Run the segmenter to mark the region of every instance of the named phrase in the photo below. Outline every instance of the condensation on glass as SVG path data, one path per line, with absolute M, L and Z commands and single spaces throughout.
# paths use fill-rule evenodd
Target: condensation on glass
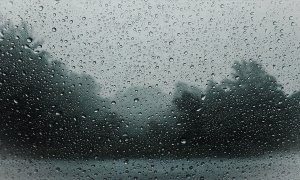
M 2 0 L 0 4 L 0 133 L 0 179 L 185 179 L 300 179 L 300 78 L 300 4 L 297 0 L 235 1 L 224 0 L 208 1 L 141 0 L 137 1 L 60 0 L 40 1 Z

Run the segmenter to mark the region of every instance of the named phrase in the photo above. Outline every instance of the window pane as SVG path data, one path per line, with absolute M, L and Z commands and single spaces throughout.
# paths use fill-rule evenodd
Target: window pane
M 300 4 L 297 0 L 283 1 L 231 1 L 227 0 L 209 1 L 166 0 L 122 1 L 97 0 L 67 1 L 2 0 L 0 18 L 0 157 L 0 179 L 223 179 L 300 179 L 300 156 L 299 152 L 300 128 L 300 58 L 300 25 Z

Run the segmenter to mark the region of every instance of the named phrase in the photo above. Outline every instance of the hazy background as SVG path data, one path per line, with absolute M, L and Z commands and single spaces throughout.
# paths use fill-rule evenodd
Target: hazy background
M 220 80 L 227 76 L 234 61 L 253 59 L 262 63 L 269 73 L 275 76 L 288 94 L 300 88 L 300 81 L 299 77 L 300 67 L 299 53 L 300 49 L 300 32 L 299 25 L 300 9 L 298 0 L 280 1 L 229 1 L 225 0 L 213 1 L 206 1 L 162 0 L 127 1 L 65 0 L 40 1 L 32 0 L 1 0 L 0 7 L 2 16 L 16 23 L 24 20 L 31 25 L 35 33 L 44 40 L 43 49 L 52 53 L 54 59 L 60 59 L 73 71 L 85 72 L 95 77 L 102 87 L 100 94 L 113 99 L 118 92 L 123 91 L 127 88 L 137 86 L 150 86 L 159 88 L 171 98 L 175 82 L 182 81 L 204 88 L 208 79 Z
M 26 141 L 30 145 L 42 142 L 38 149 L 43 155 L 42 148 L 49 143 L 49 134 L 57 132 L 48 128 L 40 128 L 35 125 L 43 124 L 48 127 L 50 121 L 57 122 L 58 133 L 51 142 L 60 142 L 52 149 L 66 158 L 74 152 L 80 154 L 101 153 L 94 157 L 95 161 L 15 160 L 0 154 L 0 178 L 11 179 L 38 179 L 45 178 L 49 179 L 100 178 L 147 178 L 152 177 L 173 179 L 177 178 L 206 179 L 241 178 L 262 179 L 298 179 L 300 170 L 299 150 L 292 149 L 290 154 L 267 154 L 258 158 L 252 157 L 229 159 L 215 158 L 164 160 L 123 159 L 117 160 L 101 160 L 101 154 L 116 153 L 115 148 L 91 151 L 103 146 L 102 141 L 98 141 L 95 137 L 102 137 L 101 132 L 106 132 L 102 122 L 104 115 L 114 112 L 118 114 L 109 117 L 117 121 L 111 130 L 118 130 L 114 126 L 121 126 L 120 134 L 110 133 L 107 138 L 103 134 L 104 140 L 115 138 L 120 141 L 111 140 L 113 145 L 116 141 L 128 153 L 136 154 L 142 148 L 141 154 L 155 152 L 164 159 L 164 147 L 172 149 L 172 142 L 178 142 L 176 146 L 187 150 L 194 145 L 175 130 L 171 128 L 176 122 L 183 122 L 200 114 L 198 110 L 193 112 L 193 105 L 200 106 L 196 102 L 186 103 L 191 115 L 179 121 L 172 117 L 184 110 L 173 113 L 174 99 L 175 82 L 181 81 L 204 89 L 208 80 L 213 79 L 217 81 L 231 77 L 231 66 L 237 61 L 252 59 L 259 63 L 282 84 L 286 93 L 291 93 L 300 89 L 300 25 L 300 4 L 299 0 L 281 1 L 245 1 L 235 0 L 203 1 L 193 0 L 172 1 L 146 0 L 142 1 L 48 0 L 41 1 L 33 0 L 0 0 L 0 14 L 4 21 L 10 20 L 16 25 L 23 20 L 33 28 L 34 41 L 44 40 L 42 48 L 51 53 L 52 59 L 63 62 L 67 71 L 71 70 L 69 83 L 84 81 L 88 84 L 92 82 L 92 78 L 72 80 L 80 72 L 88 74 L 95 78 L 101 88 L 98 96 L 94 96 L 94 85 L 76 89 L 67 102 L 63 99 L 47 97 L 40 103 L 46 107 L 41 107 L 42 116 L 31 109 L 37 104 L 26 103 L 31 98 L 47 96 L 35 95 L 39 87 L 29 88 L 29 98 L 23 97 L 23 93 L 17 94 L 21 101 L 11 99 L 13 103 L 8 104 L 3 103 L 4 125 L 8 124 L 6 130 L 15 136 L 10 137 L 15 143 L 32 138 L 32 141 Z M 296 118 L 298 110 L 280 111 L 281 107 L 291 109 L 299 107 L 280 102 L 283 96 L 275 96 L 274 102 L 266 102 L 267 97 L 258 102 L 272 106 L 268 110 L 259 109 L 253 119 L 264 120 L 264 112 L 272 114 L 267 119 L 271 125 L 281 121 L 281 117 L 286 117 L 287 123 Z M 212 137 L 208 144 L 217 145 L 216 152 L 225 148 L 216 139 L 223 139 L 221 135 L 228 135 L 229 140 L 232 133 L 226 130 L 231 121 L 225 122 L 224 132 L 210 124 L 211 133 L 203 137 Z M 260 130 L 265 134 L 253 137 L 263 137 L 267 143 L 272 131 L 282 138 L 280 133 L 264 125 Z M 293 135 L 300 129 L 292 124 L 283 128 L 283 132 Z M 237 117 L 244 112 L 254 110 L 255 106 L 247 108 L 243 105 L 244 111 L 237 111 Z M 63 109 L 65 119 L 61 121 L 61 113 L 56 113 L 55 109 Z M 31 120 L 39 120 L 52 112 L 53 118 L 44 118 L 41 123 Z M 61 102 L 60 106 L 49 110 L 48 105 Z M 109 103 L 108 108 L 99 112 L 98 103 L 103 106 Z M 58 86 L 57 92 L 63 89 L 70 90 L 71 86 Z M 46 135 L 36 136 L 35 132 L 46 130 Z M 193 95 L 193 89 L 188 87 L 182 89 Z M 27 83 L 15 84 L 7 81 L 14 86 L 7 88 L 11 89 Z M 204 105 L 212 110 L 213 100 Z M 209 117 L 217 119 L 216 110 L 212 112 Z M 80 117 L 74 128 L 73 116 Z M 48 82 L 64 82 L 63 77 Z M 255 93 L 250 94 L 246 99 L 251 102 Z M 27 110 L 35 116 L 31 118 L 26 116 Z M 233 140 L 233 149 L 238 146 L 238 141 Z M 189 151 L 179 151 L 186 158 Z M 247 141 L 239 149 L 248 147 Z M 152 127 L 144 124 L 153 121 Z M 22 75 L 17 80 L 27 80 Z M 234 117 L 234 113 L 228 113 L 228 117 Z M 12 63 L 9 68 L 17 70 Z M 74 101 L 81 100 L 77 107 Z M 24 125 L 18 123 L 18 116 Z M 3 91 L 5 95 L 14 93 Z M 49 91 L 52 96 L 57 91 Z M 57 77 L 65 74 L 63 70 Z M 238 100 L 238 95 L 231 99 Z M 279 108 L 276 113 L 271 110 Z M 158 126 L 159 123 L 169 126 Z M 240 128 L 238 122 L 235 129 Z M 230 150 L 230 142 L 226 144 Z M 229 100 L 224 102 L 232 105 Z M 94 98 L 98 101 L 88 101 Z M 145 136 L 135 136 L 139 133 Z M 8 58 L 11 62 L 16 59 Z M 223 107 L 221 103 L 217 108 Z M 29 79 L 32 84 L 34 79 Z M 13 77 L 13 73 L 8 74 Z

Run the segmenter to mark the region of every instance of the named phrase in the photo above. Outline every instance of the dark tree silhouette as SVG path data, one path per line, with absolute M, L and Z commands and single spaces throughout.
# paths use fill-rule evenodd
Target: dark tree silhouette
M 114 149 L 112 141 L 117 138 L 118 128 L 120 122 L 116 115 L 109 111 L 109 104 L 107 100 L 98 96 L 97 93 L 99 89 L 91 76 L 77 74 L 68 70 L 68 69 L 62 62 L 56 61 L 49 62 L 49 56 L 47 52 L 37 50 L 42 45 L 33 39 L 25 23 L 17 27 L 7 23 L 0 27 L 1 31 L 0 50 L 0 105 L 1 125 L 0 134 L 1 140 L 5 147 L 19 153 L 28 155 L 66 158 L 71 157 L 91 156 L 97 154 L 106 154 Z M 100 152 L 103 150 L 107 152 Z
M 140 157 L 154 157 L 169 156 L 167 157 L 210 155 L 255 155 L 270 151 L 286 150 L 291 147 L 296 147 L 299 142 L 300 93 L 296 92 L 289 96 L 283 92 L 282 86 L 277 83 L 275 78 L 267 73 L 260 65 L 253 61 L 236 62 L 233 66 L 232 79 L 226 79 L 219 83 L 210 80 L 205 91 L 178 82 L 173 100 L 173 104 L 169 104 L 167 95 L 163 93 L 157 88 L 149 88 L 135 87 L 117 95 L 117 100 L 111 105 L 112 101 L 101 97 L 97 95 L 100 89 L 91 76 L 72 72 L 60 61 L 50 61 L 49 54 L 41 49 L 42 45 L 34 39 L 25 23 L 17 27 L 7 23 L 0 27 L 1 31 L 0 36 L 0 131 L 1 149 L 25 156 L 61 158 L 100 157 L 108 156 L 119 157 L 129 156 Z
M 297 138 L 299 123 L 299 104 L 293 98 L 289 97 L 282 91 L 282 87 L 278 84 L 273 76 L 267 74 L 260 65 L 253 61 L 248 62 L 244 61 L 240 62 L 236 62 L 233 67 L 234 71 L 232 75 L 233 79 L 226 79 L 219 84 L 215 82 L 210 81 L 204 95 L 191 92 L 187 90 L 182 92 L 180 97 L 175 98 L 174 102 L 182 115 L 178 122 L 182 125 L 181 132 L 182 136 L 187 139 L 187 149 L 193 152 L 200 153 L 204 152 L 206 153 L 227 155 L 245 155 L 262 153 L 266 151 L 281 150 L 290 146 Z

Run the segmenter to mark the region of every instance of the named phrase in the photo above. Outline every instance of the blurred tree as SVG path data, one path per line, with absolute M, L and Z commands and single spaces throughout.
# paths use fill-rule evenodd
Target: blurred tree
M 297 127 L 298 120 L 295 111 L 296 108 L 291 108 L 290 103 L 296 104 L 293 100 L 288 98 L 284 93 L 274 77 L 269 75 L 262 67 L 253 61 L 248 62 L 243 61 L 241 62 L 235 62 L 234 67 L 233 79 L 226 79 L 219 84 L 210 81 L 204 95 L 196 94 L 189 91 L 183 91 L 181 97 L 174 98 L 174 102 L 179 110 L 183 113 L 183 118 L 179 119 L 179 123 L 183 125 L 184 133 L 183 131 L 182 136 L 187 139 L 187 146 L 198 147 L 191 151 L 210 151 L 207 153 L 244 155 L 260 153 L 271 150 L 279 150 L 288 147 L 293 138 L 295 131 L 291 131 L 291 127 Z
M 67 158 L 81 156 L 90 156 L 94 154 L 101 154 L 101 150 L 105 148 L 112 151 L 112 140 L 117 139 L 118 129 L 120 122 L 116 114 L 111 113 L 108 101 L 102 98 L 97 95 L 99 89 L 91 76 L 77 74 L 68 70 L 66 66 L 61 62 L 55 61 L 50 62 L 48 53 L 42 50 L 38 50 L 42 47 L 42 42 L 36 42 L 31 35 L 28 27 L 24 22 L 19 26 L 13 26 L 9 22 L 0 27 L 1 31 L 0 48 L 0 99 L 1 103 L 0 107 L 1 122 L 0 137 L 5 146 L 15 151 L 19 150 L 21 154 L 27 153 L 30 155 Z

